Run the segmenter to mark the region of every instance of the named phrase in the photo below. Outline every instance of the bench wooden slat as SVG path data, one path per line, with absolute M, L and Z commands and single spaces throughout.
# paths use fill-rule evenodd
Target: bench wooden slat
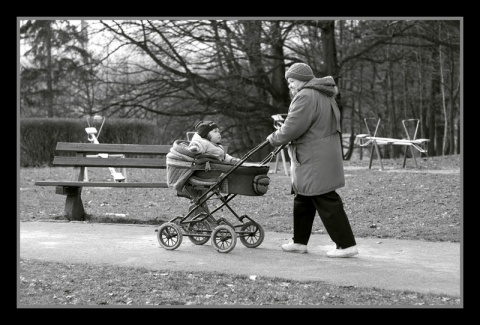
M 60 186 L 83 187 L 112 187 L 135 188 L 168 188 L 167 183 L 158 182 L 156 183 L 140 183 L 130 182 L 132 183 L 126 182 L 93 182 L 71 181 L 37 181 L 34 185 L 43 186 Z
M 131 154 L 154 155 L 167 155 L 172 145 L 152 145 L 130 144 L 109 144 L 79 143 L 74 143 L 58 142 L 56 147 L 56 151 L 61 152 L 95 153 L 112 153 Z
M 55 156 L 53 163 L 54 166 L 72 167 L 78 166 L 93 167 L 114 167 L 137 168 L 147 168 L 166 169 L 166 158 L 162 157 L 154 158 L 132 158 L 110 157 L 106 158 L 96 157 L 77 157 Z

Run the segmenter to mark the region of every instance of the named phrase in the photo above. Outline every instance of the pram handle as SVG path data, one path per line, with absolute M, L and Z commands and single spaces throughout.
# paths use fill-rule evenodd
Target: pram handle
M 251 156 L 256 152 L 270 143 L 268 142 L 270 141 L 266 140 L 265 141 L 261 143 L 246 153 L 236 165 L 240 165 L 244 162 Z
M 257 150 L 264 147 L 270 143 L 268 142 L 270 141 L 266 140 L 264 141 L 257 146 Z
M 241 159 L 236 165 L 240 165 L 256 152 L 262 148 L 270 144 L 268 140 L 266 140 L 259 144 L 244 155 Z M 263 165 L 270 162 L 276 155 L 279 152 L 288 144 L 285 144 L 275 148 L 266 158 L 262 160 L 260 164 Z
M 274 157 L 288 144 L 284 144 L 282 145 L 277 147 L 263 160 L 262 160 L 261 164 L 263 165 L 267 163 L 270 163 L 273 158 Z M 263 143 L 262 144 L 261 143 L 262 147 L 269 143 L 269 141 L 267 140 Z M 265 143 L 266 141 L 266 144 L 263 144 Z

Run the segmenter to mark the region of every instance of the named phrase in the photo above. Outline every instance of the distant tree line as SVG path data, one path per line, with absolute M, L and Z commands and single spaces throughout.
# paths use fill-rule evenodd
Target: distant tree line
M 333 76 L 341 93 L 337 98 L 342 114 L 342 131 L 351 135 L 344 158 L 350 159 L 356 134 L 366 133 L 364 118 L 381 118 L 378 136 L 404 138 L 405 134 L 401 121 L 407 119 L 420 119 L 417 138 L 430 138 L 429 155 L 460 154 L 461 33 L 462 23 L 461 19 L 434 20 L 142 20 L 73 21 L 56 20 L 20 20 L 21 69 L 20 74 L 20 117 L 81 117 L 96 114 L 112 117 L 154 120 L 162 131 L 164 143 L 185 137 L 185 131 L 191 131 L 197 119 L 212 119 L 218 122 L 232 152 L 244 153 L 265 139 L 273 130 L 272 115 L 286 113 L 291 100 L 284 74 L 291 64 L 303 61 L 311 66 L 316 77 Z M 396 158 L 402 148 L 391 147 L 385 154 Z

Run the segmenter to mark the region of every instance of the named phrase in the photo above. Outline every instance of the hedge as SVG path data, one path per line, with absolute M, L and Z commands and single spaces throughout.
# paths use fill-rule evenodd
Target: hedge
M 89 126 L 86 119 L 60 118 L 21 118 L 20 123 L 20 167 L 32 167 L 51 166 L 55 153 L 56 142 L 68 142 L 89 143 L 88 136 L 84 128 Z M 161 140 L 158 134 L 158 129 L 155 122 L 136 119 L 118 119 L 112 118 L 106 120 L 102 128 L 98 124 L 92 125 L 93 121 L 90 121 L 91 126 L 95 126 L 100 132 L 98 138 L 100 143 L 148 144 L 161 144 Z

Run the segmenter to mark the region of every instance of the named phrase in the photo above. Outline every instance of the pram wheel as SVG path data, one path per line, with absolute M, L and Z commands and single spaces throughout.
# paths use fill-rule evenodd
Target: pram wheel
M 222 225 L 215 227 L 211 235 L 211 241 L 212 245 L 218 252 L 223 253 L 227 253 L 234 249 L 235 245 L 236 247 L 237 236 L 233 228 L 227 225 Z
M 170 222 L 166 222 L 160 226 L 157 232 L 157 239 L 160 245 L 164 248 L 169 250 L 173 250 L 179 247 L 182 241 L 183 237 L 181 229 L 177 224 Z
M 254 248 L 259 246 L 263 242 L 264 238 L 264 231 L 262 226 L 256 223 L 250 221 L 242 225 L 241 230 L 242 234 L 239 235 L 240 240 L 244 246 L 250 248 Z
M 201 220 L 203 221 L 194 222 L 189 224 L 188 228 L 188 232 L 191 233 L 196 233 L 203 234 L 205 235 L 211 231 L 211 229 L 210 224 L 205 220 Z M 211 238 L 208 236 L 188 236 L 189 239 L 193 244 L 198 245 L 202 245 L 206 243 Z M 195 220 L 204 217 L 205 213 L 202 214 L 195 217 L 191 220 Z

